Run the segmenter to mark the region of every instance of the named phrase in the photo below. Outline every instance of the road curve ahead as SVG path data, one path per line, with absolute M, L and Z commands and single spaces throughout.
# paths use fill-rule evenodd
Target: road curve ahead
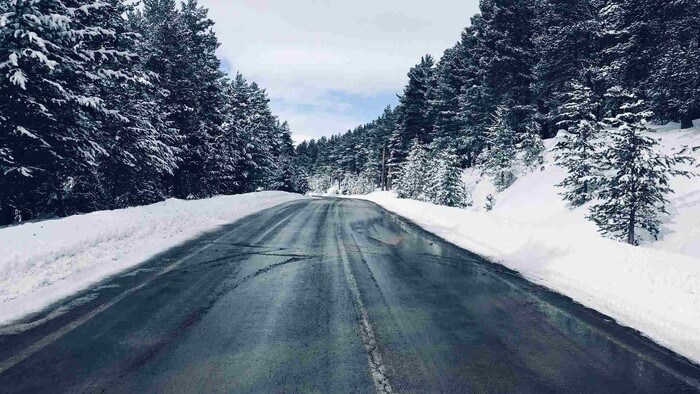
M 246 218 L 172 250 L 22 322 L 0 328 L 0 392 L 52 392 L 184 393 L 205 392 L 337 392 L 341 393 L 408 392 L 544 393 L 548 392 L 631 393 L 699 392 L 700 368 L 598 314 L 522 279 L 516 274 L 447 243 L 366 201 L 337 199 L 314 199 L 289 203 Z

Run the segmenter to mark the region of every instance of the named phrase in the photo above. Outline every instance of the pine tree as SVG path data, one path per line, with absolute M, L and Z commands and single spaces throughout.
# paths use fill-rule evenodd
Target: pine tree
M 688 172 L 675 169 L 676 164 L 687 162 L 688 158 L 679 156 L 671 157 L 663 155 L 655 149 L 659 142 L 644 134 L 650 131 L 646 125 L 652 113 L 645 109 L 645 103 L 629 93 L 625 93 L 625 103 L 621 106 L 619 114 L 608 121 L 616 127 L 610 134 L 611 141 L 605 150 L 606 164 L 604 169 L 612 174 L 602 182 L 599 194 L 602 201 L 591 208 L 589 218 L 597 224 L 602 234 L 624 240 L 631 245 L 639 243 L 638 230 L 644 230 L 656 238 L 659 232 L 660 221 L 659 215 L 668 213 L 665 206 L 668 202 L 666 195 L 673 192 L 669 185 L 670 177 L 679 175 L 690 176 Z
M 517 146 L 522 152 L 522 161 L 525 166 L 530 169 L 540 166 L 544 163 L 544 155 L 545 149 L 543 141 L 540 135 L 541 128 L 539 123 L 531 119 L 530 123 L 526 126 L 525 131 L 520 137 L 520 142 Z
M 247 153 L 252 159 L 250 163 L 248 184 L 251 191 L 259 189 L 267 189 L 271 188 L 270 179 L 270 174 L 274 172 L 276 165 L 275 160 L 280 148 L 274 138 L 277 134 L 278 120 L 272 113 L 269 106 L 269 99 L 265 91 L 254 82 L 250 84 L 249 108 L 244 113 L 246 118 L 245 123 L 245 133 L 244 138 L 247 142 Z
M 10 0 L 0 3 L 0 104 L 0 206 L 0 224 L 7 224 L 15 220 L 34 217 L 49 210 L 60 215 L 71 214 L 68 199 L 79 175 L 94 173 L 97 157 L 105 153 L 98 137 L 99 132 L 94 116 L 118 116 L 117 112 L 107 106 L 95 87 L 107 80 L 125 75 L 100 66 L 108 60 L 115 62 L 128 58 L 133 54 L 113 49 L 104 37 L 117 35 L 115 31 L 95 24 L 94 14 L 109 7 L 108 3 L 95 1 L 74 1 L 69 3 L 56 0 L 34 1 Z
M 226 80 L 222 80 L 225 101 L 222 112 L 223 120 L 218 133 L 213 139 L 212 149 L 208 156 L 208 166 L 212 178 L 216 180 L 215 192 L 219 194 L 231 194 L 240 193 L 245 189 L 243 175 L 246 157 L 244 136 L 238 117 L 241 111 L 240 97 L 237 82 Z
M 600 36 L 601 30 L 599 12 L 602 6 L 602 0 L 589 0 L 572 2 L 568 0 L 543 0 L 537 3 L 537 31 L 533 38 L 539 60 L 534 68 L 535 81 L 533 85 L 533 92 L 544 123 L 549 130 L 546 134 L 552 136 L 556 134 L 557 109 L 564 104 L 569 83 L 590 72 L 598 62 L 598 54 L 601 48 Z
M 377 155 L 370 155 L 362 170 L 361 175 L 371 185 L 373 190 L 381 181 L 381 163 L 377 159 Z
M 420 63 L 411 69 L 408 74 L 409 82 L 400 98 L 400 109 L 397 113 L 397 125 L 391 138 L 391 162 L 394 168 L 399 168 L 406 159 L 411 142 L 417 138 L 423 144 L 430 143 L 434 122 L 429 93 L 434 90 L 434 59 L 429 54 L 422 58 Z
M 476 164 L 479 156 L 486 147 L 486 136 L 492 121 L 492 116 L 496 109 L 498 103 L 498 99 L 489 82 L 489 76 L 483 62 L 488 56 L 489 51 L 481 42 L 481 36 L 486 28 L 484 19 L 479 14 L 471 19 L 472 25 L 462 33 L 462 44 L 464 48 L 464 52 L 469 54 L 464 56 L 464 69 L 462 73 L 463 85 L 458 98 L 459 104 L 459 119 L 462 127 L 459 145 L 464 146 L 466 166 L 470 167 Z
M 577 82 L 570 84 L 570 92 L 567 96 L 567 101 L 560 109 L 560 126 L 567 128 L 568 134 L 562 137 L 555 147 L 556 163 L 567 170 L 567 177 L 557 186 L 565 190 L 560 194 L 575 207 L 580 206 L 592 200 L 597 189 L 600 176 L 599 165 L 601 161 L 600 154 L 601 143 L 600 136 L 603 126 L 599 116 L 601 104 L 590 89 Z
M 461 179 L 462 171 L 459 165 L 459 159 L 454 149 L 448 148 L 441 151 L 436 155 L 437 167 L 435 171 L 430 176 L 431 199 L 433 203 L 446 206 L 463 208 L 467 206 L 467 199 L 465 186 Z
M 176 107 L 179 111 L 173 114 L 175 123 L 184 139 L 182 161 L 175 173 L 174 184 L 175 196 L 181 198 L 201 198 L 217 194 L 217 179 L 212 176 L 216 171 L 216 161 L 212 154 L 215 150 L 216 138 L 222 134 L 221 127 L 224 120 L 222 114 L 225 106 L 224 87 L 222 83 L 223 73 L 220 69 L 220 62 L 216 56 L 219 43 L 212 29 L 214 23 L 207 15 L 207 9 L 200 7 L 196 0 L 188 0 L 182 3 L 177 22 L 183 30 L 179 56 L 175 58 L 177 90 L 171 92 L 176 97 Z
M 274 139 L 273 154 L 275 158 L 272 170 L 272 176 L 268 188 L 272 190 L 278 190 L 282 191 L 304 193 L 307 187 L 304 174 L 301 169 L 296 166 L 296 156 L 289 126 L 287 122 L 277 123 Z
M 515 130 L 510 126 L 511 120 L 511 114 L 507 107 L 499 106 L 494 115 L 492 125 L 489 130 L 487 138 L 488 150 L 485 152 L 482 165 L 486 174 L 492 177 L 494 184 L 499 191 L 507 189 L 515 180 L 514 166 L 517 160 L 517 136 Z
M 385 189 L 390 188 L 389 179 L 389 162 L 390 158 L 389 141 L 396 124 L 395 115 L 395 111 L 391 107 L 387 107 L 382 115 L 377 122 L 374 131 L 374 148 L 380 163 L 380 167 L 382 170 L 381 179 L 382 183 L 381 186 Z
M 492 211 L 495 206 L 496 202 L 495 198 L 492 194 L 488 194 L 486 198 L 486 202 L 484 208 L 485 211 L 488 212 Z
M 425 196 L 427 181 L 427 164 L 428 158 L 427 151 L 418 139 L 414 139 L 408 156 L 400 171 L 400 176 L 395 186 L 396 191 L 399 198 L 423 200 Z
M 162 179 L 171 175 L 177 166 L 178 140 L 177 132 L 163 115 L 160 106 L 164 93 L 155 88 L 156 76 L 145 71 L 144 64 L 145 54 L 149 51 L 146 43 L 136 31 L 140 29 L 139 24 L 144 22 L 141 17 L 119 1 L 111 1 L 110 12 L 99 15 L 102 19 L 101 26 L 108 26 L 118 34 L 111 44 L 119 50 L 136 54 L 129 62 L 111 62 L 113 73 L 123 75 L 118 79 L 113 79 L 101 86 L 102 94 L 111 105 L 119 111 L 119 116 L 105 117 L 101 120 L 100 128 L 104 147 L 107 154 L 99 160 L 99 180 L 105 192 L 106 206 L 114 209 L 151 203 L 163 200 L 170 195 Z
M 662 113 L 662 120 L 680 120 L 682 129 L 693 127 L 693 119 L 700 117 L 700 36 L 697 31 L 700 24 L 700 2 L 693 0 L 674 0 L 662 2 L 658 8 L 658 17 L 664 21 L 674 21 L 661 24 L 666 28 L 657 51 L 658 55 L 649 83 L 650 93 L 656 110 Z
M 521 133 L 520 127 L 534 116 L 536 112 L 533 101 L 532 86 L 534 79 L 533 69 L 537 61 L 533 38 L 536 25 L 535 0 L 481 0 L 480 5 L 482 23 L 479 24 L 479 61 L 483 69 L 485 81 L 499 104 L 508 106 L 515 129 Z
M 388 148 L 389 152 L 387 176 L 388 178 L 388 184 L 391 188 L 395 188 L 395 184 L 400 176 L 401 167 L 405 159 L 408 154 L 408 150 L 405 145 L 402 126 L 402 120 L 404 111 L 404 107 L 399 104 L 394 111 L 393 123 L 390 127 L 391 133 L 388 139 Z
M 219 44 L 212 29 L 213 23 L 207 16 L 207 10 L 199 6 L 196 0 L 188 0 L 182 3 L 180 10 L 176 9 L 174 0 L 144 0 L 142 35 L 147 39 L 150 55 L 145 62 L 145 69 L 158 75 L 158 87 L 166 91 L 167 95 L 162 105 L 168 120 L 181 136 L 179 164 L 172 179 L 173 194 L 179 198 L 199 198 L 217 194 L 219 185 L 215 175 L 220 173 L 217 162 L 217 139 L 226 133 L 221 128 L 225 120 L 223 111 L 226 106 L 224 75 L 220 69 L 220 63 L 215 53 Z
M 606 0 L 600 12 L 601 34 L 601 43 L 602 49 L 598 66 L 593 74 L 606 89 L 617 86 L 646 95 L 649 85 L 651 74 L 655 67 L 654 60 L 660 51 L 659 44 L 664 41 L 663 33 L 663 26 L 669 22 L 659 18 L 659 12 L 666 0 L 645 0 L 643 5 L 637 0 Z M 618 103 L 611 103 L 609 108 L 613 112 L 619 108 Z
M 465 49 L 463 43 L 459 42 L 457 45 L 445 51 L 442 58 L 435 69 L 435 77 L 434 92 L 430 95 L 434 98 L 431 104 L 433 114 L 434 112 L 435 123 L 433 133 L 435 139 L 444 138 L 457 141 L 463 128 L 462 124 L 462 120 L 459 113 L 459 97 L 466 77 L 464 74 L 468 72 L 465 68 L 464 61 L 468 59 L 469 54 Z

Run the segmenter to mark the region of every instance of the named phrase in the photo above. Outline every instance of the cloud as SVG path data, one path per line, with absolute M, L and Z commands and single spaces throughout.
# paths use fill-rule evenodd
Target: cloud
M 210 9 L 209 15 L 216 23 L 215 29 L 222 44 L 219 53 L 226 69 L 241 71 L 247 79 L 256 81 L 268 91 L 273 107 L 281 118 L 289 121 L 294 134 L 310 136 L 329 135 L 366 122 L 381 114 L 384 106 L 393 102 L 393 94 L 401 92 L 406 80 L 406 73 L 426 52 L 439 57 L 445 49 L 453 45 L 473 14 L 478 11 L 478 0 L 433 0 L 429 3 L 400 0 L 356 0 L 351 2 L 338 0 L 201 0 L 203 5 Z M 371 112 L 359 101 L 365 97 L 374 106 Z M 389 97 L 389 102 L 381 103 L 375 97 Z
M 280 110 L 276 112 L 279 117 L 288 121 L 293 131 L 293 140 L 298 143 L 304 140 L 317 139 L 323 136 L 327 136 L 344 132 L 349 130 L 359 125 L 365 121 L 361 118 L 348 114 L 340 114 L 336 112 L 316 112 L 290 111 Z

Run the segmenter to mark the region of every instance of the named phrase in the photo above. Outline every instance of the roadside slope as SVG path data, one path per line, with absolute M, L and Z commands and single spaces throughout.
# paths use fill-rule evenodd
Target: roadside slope
M 375 193 L 363 197 L 411 221 L 446 240 L 519 272 L 528 279 L 551 289 L 615 319 L 618 323 L 638 330 L 655 341 L 676 352 L 700 363 L 700 292 L 700 258 L 641 247 L 635 247 L 593 235 L 572 237 L 565 231 L 526 225 L 482 212 L 473 212 L 456 208 L 444 207 L 418 201 L 397 199 L 392 193 Z
M 599 237 L 596 226 L 586 218 L 590 204 L 573 209 L 564 202 L 559 194 L 562 190 L 556 186 L 566 177 L 566 170 L 555 164 L 552 149 L 558 141 L 558 137 L 544 142 L 547 148 L 544 164 L 533 171 L 518 169 L 520 174 L 516 182 L 509 188 L 499 194 L 488 177 L 484 177 L 478 169 L 469 169 L 464 172 L 463 180 L 472 197 L 473 205 L 468 210 L 484 213 L 488 195 L 492 195 L 495 202 L 489 215 L 525 225 L 562 231 L 567 233 L 570 237 L 589 236 Z M 670 214 L 660 216 L 663 221 L 658 241 L 642 233 L 642 244 L 646 247 L 689 255 L 700 258 L 700 178 L 673 177 L 670 186 L 676 192 L 667 196 L 669 203 L 667 207 Z M 684 165 L 680 168 L 700 174 L 700 127 L 683 130 L 675 122 L 662 126 L 654 126 L 655 131 L 646 135 L 659 141 L 659 151 L 669 155 L 679 153 L 693 157 L 696 162 L 691 165 Z M 700 120 L 696 120 L 696 124 L 700 125 Z

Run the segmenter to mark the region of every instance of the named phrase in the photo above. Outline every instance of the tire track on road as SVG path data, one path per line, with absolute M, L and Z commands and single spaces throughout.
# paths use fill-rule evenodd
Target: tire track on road
M 339 235 L 336 235 L 336 241 L 345 276 L 358 316 L 362 337 L 367 354 L 372 378 L 374 382 L 377 393 L 386 394 L 393 393 L 387 374 L 387 369 L 383 363 L 381 354 L 379 350 L 374 331 L 371 325 L 355 278 L 351 271 L 349 258 Z

